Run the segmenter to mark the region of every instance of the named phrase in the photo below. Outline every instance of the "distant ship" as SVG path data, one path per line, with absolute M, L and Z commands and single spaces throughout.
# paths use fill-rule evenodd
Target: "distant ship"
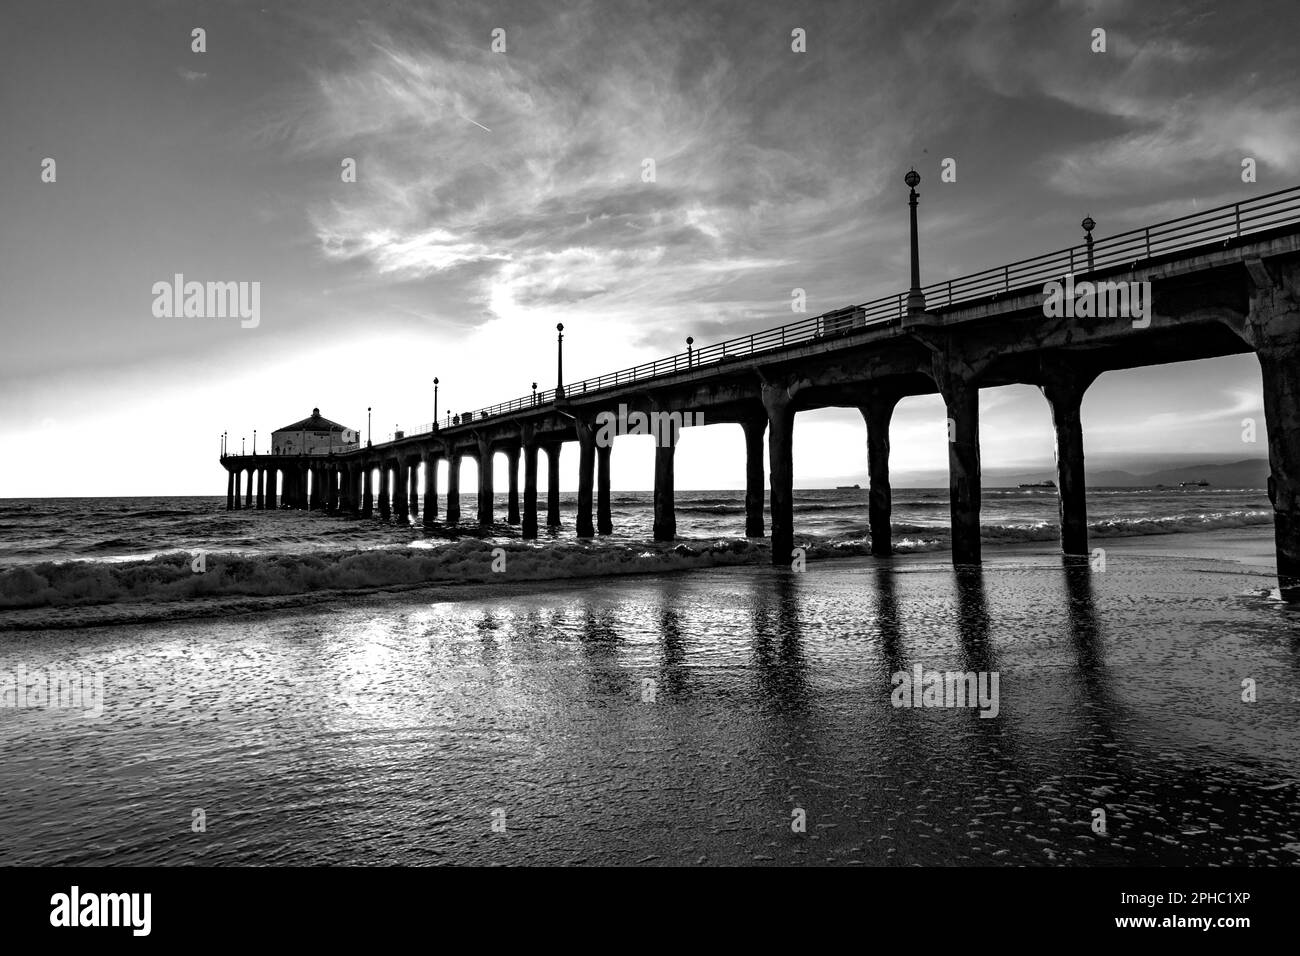
M 1194 481 L 1180 482 L 1179 486 L 1180 488 L 1187 487 L 1209 487 L 1209 482 L 1202 480 Z
M 836 486 L 836 490 L 860 490 L 860 485 L 858 484 L 850 485 Z
M 1054 481 L 1048 480 L 1043 482 L 1031 483 L 1023 483 L 1019 484 L 1018 488 L 1049 488 L 1053 489 L 1056 488 Z

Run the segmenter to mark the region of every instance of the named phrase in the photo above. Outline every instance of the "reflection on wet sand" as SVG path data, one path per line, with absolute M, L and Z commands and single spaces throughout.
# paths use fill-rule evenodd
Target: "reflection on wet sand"
M 801 604 L 802 573 L 771 571 L 754 583 L 752 605 L 753 664 L 756 684 L 766 701 L 766 706 L 776 712 L 798 714 L 808 707 L 808 666 L 803 652 L 801 623 L 804 609 Z
M 1117 702 L 1109 692 L 1104 643 L 1096 607 L 1093 585 L 1094 572 L 1088 558 L 1065 556 L 1062 560 L 1062 575 L 1071 637 L 1075 651 L 1077 682 L 1080 711 L 1091 713 L 1094 719 L 1103 720 L 1116 709 Z
M 658 621 L 661 653 L 658 677 L 662 691 L 670 695 L 679 695 L 685 691 L 687 684 L 687 642 L 681 617 L 681 590 L 679 581 L 665 586 L 658 612 Z
M 885 677 L 905 668 L 902 649 L 901 631 L 896 590 L 897 575 L 891 564 L 882 562 L 874 570 L 873 581 L 876 597 L 874 623 L 881 642 L 883 666 Z
M 1294 751 L 1300 715 L 1282 703 L 1253 709 L 1241 703 L 1234 684 L 1243 659 L 1277 686 L 1300 686 L 1296 645 L 1274 606 L 1238 595 L 1236 578 L 1151 561 L 1114 563 L 1104 576 L 1070 560 L 1042 558 L 980 569 L 904 560 L 825 562 L 800 573 L 744 568 L 538 588 L 508 588 L 434 604 L 393 600 L 247 620 L 200 622 L 185 630 L 105 629 L 2 642 L 12 667 L 78 666 L 109 672 L 108 719 L 96 725 L 14 710 L 0 714 L 0 778 L 13 824 L 0 851 L 0 863 L 86 863 L 109 851 L 118 863 L 430 863 L 843 862 L 909 864 L 1294 864 L 1300 811 L 1285 784 L 1300 775 Z M 892 706 L 890 677 L 916 666 L 1001 674 L 999 716 L 982 719 L 974 708 Z M 217 806 L 220 839 L 177 833 L 175 807 Z M 509 837 L 493 837 L 488 812 L 507 809 Z M 794 808 L 807 811 L 807 833 L 789 828 Z M 1096 809 L 1106 812 L 1106 832 L 1092 829 Z M 106 851 L 100 834 L 126 834 Z

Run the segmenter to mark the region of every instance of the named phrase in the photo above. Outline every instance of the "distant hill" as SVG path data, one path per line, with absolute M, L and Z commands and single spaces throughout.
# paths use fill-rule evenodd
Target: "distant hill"
M 1265 488 L 1271 470 L 1266 459 L 1248 459 L 1231 463 L 1166 469 L 1140 476 L 1139 483 L 1149 485 L 1156 484 L 1175 485 L 1181 482 L 1205 480 L 1215 487 L 1232 488 Z
M 1227 488 L 1266 488 L 1270 469 L 1267 459 L 1247 459 L 1230 463 L 1187 465 L 1150 472 L 1136 473 L 1120 470 L 1088 471 L 1086 478 L 1089 487 L 1137 486 L 1146 487 L 1157 485 L 1176 486 L 1183 482 L 1207 481 L 1212 487 Z M 1010 475 L 985 474 L 984 485 L 990 487 L 1007 486 L 1055 479 L 1054 469 L 1045 471 Z
M 1230 462 L 1191 464 L 1164 467 L 1157 470 L 1087 469 L 1086 478 L 1089 487 L 1150 487 L 1156 485 L 1176 486 L 1183 482 L 1205 481 L 1217 488 L 1266 488 L 1270 470 L 1268 460 L 1260 458 Z M 1051 465 L 1039 470 L 1026 471 L 984 468 L 983 487 L 1010 487 L 1056 479 L 1055 469 Z M 898 475 L 893 482 L 894 487 L 945 487 L 949 480 L 945 470 L 926 471 Z M 800 487 L 830 488 L 859 482 L 865 489 L 868 484 L 865 474 L 798 483 Z

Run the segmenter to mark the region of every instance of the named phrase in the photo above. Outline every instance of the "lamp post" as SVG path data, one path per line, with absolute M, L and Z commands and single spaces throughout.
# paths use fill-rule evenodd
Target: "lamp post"
M 241 457 L 245 455 L 245 441 L 246 441 L 245 437 L 241 436 Z
M 253 455 L 256 456 L 256 443 L 257 431 L 258 430 L 254 429 L 253 442 Z
M 532 403 L 535 407 L 537 403 L 537 397 L 536 393 L 537 387 L 537 383 L 534 381 L 531 386 L 532 388 Z
M 1092 271 L 1094 265 L 1093 242 L 1092 230 L 1096 227 L 1096 222 L 1091 216 L 1087 216 L 1082 220 L 1081 225 L 1085 232 L 1085 241 L 1087 249 L 1087 261 L 1089 271 Z
M 564 327 L 562 323 L 557 323 L 557 385 L 555 395 L 557 400 L 563 399 L 564 395 L 563 385 L 562 354 L 563 332 Z
M 372 407 L 367 407 L 367 447 L 371 447 L 372 443 L 371 438 L 371 417 Z
M 435 377 L 433 380 L 434 390 L 434 405 L 433 424 L 432 426 L 433 430 L 437 430 L 438 410 L 438 398 L 439 378 Z
M 919 251 L 917 217 L 918 195 L 915 188 L 919 183 L 921 178 L 913 167 L 905 176 L 905 182 L 910 191 L 909 199 L 910 213 L 910 287 L 907 298 L 907 311 L 909 315 L 919 315 L 925 311 L 925 298 L 920 286 L 919 269 Z
M 686 340 L 688 349 L 688 369 L 692 367 L 693 361 L 693 336 L 688 336 Z

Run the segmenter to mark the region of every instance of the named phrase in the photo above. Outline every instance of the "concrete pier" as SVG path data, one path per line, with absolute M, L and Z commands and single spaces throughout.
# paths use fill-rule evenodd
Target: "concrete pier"
M 395 483 L 392 494 L 392 507 L 395 520 L 403 524 L 409 523 L 409 502 L 410 498 L 409 483 L 409 469 L 405 458 L 399 456 L 394 463 L 394 479 Z
M 577 533 L 583 538 L 612 532 L 610 447 L 594 443 L 594 423 L 604 415 L 687 414 L 692 425 L 740 424 L 745 434 L 745 534 L 764 534 L 763 495 L 768 494 L 772 562 L 788 568 L 796 539 L 793 504 L 795 413 L 820 408 L 858 407 L 866 427 L 869 492 L 865 506 L 875 556 L 891 554 L 890 425 L 900 397 L 938 394 L 946 405 L 952 562 L 977 565 L 981 557 L 980 389 L 1029 384 L 1040 389 L 1050 407 L 1055 437 L 1062 552 L 1082 556 L 1089 550 L 1081 403 L 1088 387 L 1101 373 L 1253 352 L 1261 367 L 1279 586 L 1286 597 L 1300 602 L 1300 186 L 1153 225 L 1139 253 L 1117 236 L 921 288 L 914 233 L 911 289 L 870 301 L 565 386 L 563 398 L 542 392 L 456 416 L 444 426 L 397 432 L 392 442 L 279 456 L 288 443 L 282 436 L 268 455 L 223 455 L 227 476 L 227 510 L 287 507 L 352 511 L 373 512 L 373 469 L 380 468 L 379 515 L 423 514 L 426 526 L 437 514 L 435 469 L 442 456 L 450 467 L 446 521 L 459 522 L 459 469 L 464 453 L 479 457 L 479 523 L 492 524 L 492 451 L 508 456 L 507 523 L 521 522 L 526 539 L 538 535 L 538 450 L 548 453 L 547 527 L 560 526 L 560 456 L 566 441 L 579 444 Z M 1061 279 L 1058 264 L 1089 262 L 1088 288 L 1123 306 L 1116 293 L 1150 284 L 1145 307 L 1096 309 L 1078 316 L 1048 290 Z M 654 536 L 661 541 L 675 537 L 674 471 L 677 436 L 675 429 L 654 453 Z M 423 462 L 426 472 L 423 508 L 412 472 Z M 524 456 L 524 503 L 518 503 L 518 457 Z M 1220 235 L 1223 222 L 1235 223 L 1231 235 Z M 769 475 L 762 474 L 765 441 Z
M 950 491 L 951 549 L 953 564 L 960 565 L 981 563 L 980 523 L 981 485 L 979 434 L 979 389 L 974 372 L 967 364 L 946 354 L 936 354 L 933 359 L 933 375 L 946 406 L 948 419 L 948 447 Z
M 389 480 L 390 470 L 388 462 L 380 462 L 379 469 L 378 513 L 381 520 L 386 521 L 390 520 L 392 514 L 389 499 Z
M 510 446 L 505 449 L 507 460 L 508 477 L 507 500 L 507 523 L 514 525 L 520 523 L 518 469 L 520 450 L 518 446 Z
M 1045 359 L 1043 363 L 1043 380 L 1040 389 L 1051 409 L 1055 438 L 1059 520 L 1062 552 L 1068 555 L 1087 555 L 1089 551 L 1081 403 L 1086 390 L 1096 377 L 1096 372 L 1061 360 Z
M 494 519 L 494 453 L 491 443 L 486 439 L 481 438 L 478 442 L 478 483 L 477 506 L 477 521 L 480 526 L 487 527 L 492 526 Z
M 794 532 L 793 525 L 793 429 L 795 413 L 791 388 L 781 383 L 763 383 L 761 391 L 763 404 L 768 416 L 768 450 L 770 473 L 770 507 L 772 562 L 775 567 L 790 567 L 792 560 Z
M 1264 388 L 1264 411 L 1267 430 L 1271 473 L 1268 485 L 1268 496 L 1274 511 L 1275 545 L 1279 586 L 1282 596 L 1289 601 L 1300 601 L 1300 370 L 1295 351 L 1266 348 L 1258 353 Z
M 562 443 L 557 441 L 546 447 L 548 461 L 547 526 L 552 528 L 561 526 L 560 509 L 559 470 Z
M 351 515 L 356 514 L 357 508 L 355 503 L 354 480 L 356 466 L 351 463 L 343 462 L 338 466 L 340 483 L 339 504 L 339 509 L 342 514 Z
M 610 484 L 610 459 L 612 444 L 597 445 L 596 452 L 596 488 L 597 506 L 596 529 L 598 534 L 606 535 L 613 533 Z
M 746 455 L 745 533 L 747 537 L 762 537 L 764 533 L 763 501 L 765 489 L 764 470 L 764 442 L 767 425 L 767 418 L 765 413 L 745 418 L 741 423 L 744 432 Z
M 424 467 L 424 493 L 423 524 L 426 528 L 434 526 L 438 513 L 437 490 L 437 475 L 439 459 L 431 453 L 426 453 L 423 459 Z
M 1259 258 L 1248 258 L 1244 263 L 1247 275 L 1248 309 L 1236 331 L 1255 351 L 1261 370 L 1270 467 L 1268 496 L 1273 509 L 1278 582 L 1281 596 L 1289 602 L 1300 602 L 1300 258 L 1293 257 L 1268 263 Z
M 653 503 L 654 512 L 653 535 L 655 541 L 672 541 L 676 538 L 674 457 L 678 437 L 678 429 L 671 422 L 661 428 L 656 440 Z
M 446 513 L 446 523 L 451 525 L 458 524 L 460 519 L 460 476 L 462 455 L 458 452 L 452 451 L 448 457 L 449 466 Z
M 521 534 L 524 539 L 536 539 L 538 534 L 537 485 L 537 461 L 539 449 L 531 426 L 525 426 L 525 432 L 521 443 L 524 463 L 524 496 Z
M 864 405 L 858 406 L 867 431 L 869 491 L 868 498 L 868 512 L 872 554 L 883 558 L 892 554 L 892 531 L 891 526 L 892 494 L 889 468 L 891 420 L 899 399 L 897 395 L 872 393 Z
M 407 461 L 409 480 L 409 503 L 408 514 L 414 524 L 420 512 L 420 500 L 421 494 L 419 472 L 421 461 L 420 456 L 408 456 Z
M 579 480 L 577 510 L 576 533 L 579 538 L 588 538 L 596 536 L 593 518 L 593 500 L 595 457 L 595 429 L 592 422 L 577 420 L 575 425 L 579 446 Z

